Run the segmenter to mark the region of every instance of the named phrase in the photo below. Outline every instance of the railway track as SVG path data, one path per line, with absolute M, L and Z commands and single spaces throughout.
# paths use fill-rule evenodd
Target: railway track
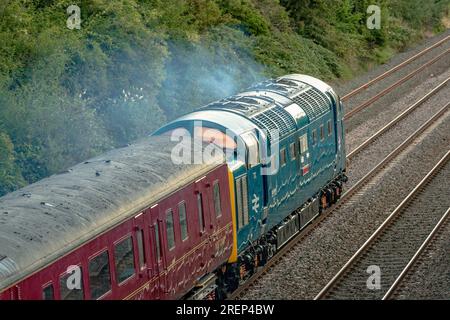
M 243 296 L 253 285 L 258 279 L 262 277 L 299 243 L 303 239 L 322 223 L 330 214 L 345 203 L 357 192 L 363 187 L 388 164 L 400 154 L 404 150 L 419 136 L 445 114 L 449 107 L 448 103 L 442 108 L 412 134 L 400 145 L 390 153 L 362 178 L 359 180 L 341 196 L 340 202 L 335 205 L 324 212 L 310 224 L 296 235 L 293 239 L 278 251 L 266 265 L 260 268 L 236 290 L 229 297 L 230 300 L 236 300 Z M 368 147 L 371 143 L 379 138 L 384 133 L 393 127 L 447 85 L 450 78 L 448 78 L 431 91 L 413 104 L 357 147 L 348 154 L 347 159 L 348 161 L 358 153 Z M 417 74 L 448 54 L 450 49 L 447 50 L 410 73 L 376 95 L 354 109 L 344 116 L 344 120 L 348 121 L 352 116 L 361 111 Z M 429 47 L 360 87 L 343 96 L 341 100 L 346 101 L 358 94 L 370 86 L 384 79 L 396 71 L 409 64 L 433 49 L 441 45 L 450 39 L 449 36 Z
M 447 49 L 426 62 L 403 77 L 379 92 L 370 98 L 347 111 L 344 116 L 344 121 L 348 120 L 377 101 L 384 96 L 391 92 L 395 89 L 432 65 L 449 54 L 450 53 L 450 49 Z M 371 86 L 378 83 L 402 68 L 408 65 L 432 50 L 450 40 L 450 35 L 435 44 L 418 53 L 414 56 L 390 69 L 381 75 L 345 95 L 340 99 L 344 102 L 347 102 L 356 95 L 363 92 Z
M 439 222 L 448 212 L 450 204 L 450 194 L 445 182 L 450 181 L 450 149 L 444 156 L 420 182 L 405 198 L 388 217 L 322 290 L 314 299 L 322 299 L 328 298 L 337 299 L 361 298 L 372 299 L 381 299 L 389 296 L 395 286 L 411 258 L 417 255 L 417 251 L 424 239 L 432 237 Z M 378 286 L 376 280 L 372 283 L 369 277 L 370 269 L 379 271 L 379 281 Z
M 426 260 L 426 255 L 432 250 L 432 246 L 437 242 L 439 237 L 444 230 L 450 223 L 450 206 L 446 212 L 436 225 L 417 251 L 405 267 L 385 294 L 382 299 L 383 300 L 391 299 L 396 297 L 401 291 L 407 289 L 408 278 L 415 272 L 417 267 L 420 262 Z
M 443 39 L 421 51 L 403 62 L 390 69 L 366 83 L 341 97 L 341 101 L 346 101 L 358 94 L 369 87 L 380 81 L 384 79 L 395 72 L 408 65 L 414 61 L 421 57 L 435 48 L 436 48 L 450 40 L 450 36 L 448 36 Z
M 404 150 L 418 137 L 426 130 L 430 127 L 447 112 L 450 106 L 450 103 L 448 103 L 443 107 L 412 134 L 400 145 L 390 153 L 380 162 L 362 178 L 358 181 L 342 195 L 340 201 L 335 205 L 324 212 L 309 225 L 298 234 L 269 260 L 265 266 L 261 268 L 241 285 L 237 290 L 233 292 L 229 299 L 234 300 L 240 297 L 251 288 L 254 283 L 271 269 L 275 265 L 303 239 L 317 227 L 338 208 L 351 199 L 351 197 L 363 187 L 374 177 L 382 171 L 384 167 L 388 165 L 393 160 Z
M 380 129 L 371 136 L 361 144 L 357 147 L 347 154 L 347 160 L 351 160 L 357 154 L 377 139 L 383 134 L 393 127 L 402 120 L 423 104 L 447 85 L 450 80 L 450 78 L 447 78 L 441 83 L 436 87 L 424 96 L 410 106 L 387 124 Z

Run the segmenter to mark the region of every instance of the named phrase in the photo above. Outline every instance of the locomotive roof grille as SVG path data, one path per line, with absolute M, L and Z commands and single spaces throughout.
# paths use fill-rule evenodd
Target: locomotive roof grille
M 203 109 L 214 110 L 229 110 L 238 112 L 244 114 L 250 114 L 258 111 L 259 110 L 257 106 L 245 103 L 233 102 L 218 102 L 220 103 L 215 103 L 206 107 L 206 108 Z
M 285 78 L 281 78 L 276 81 L 277 83 L 285 85 L 294 87 L 298 87 L 299 85 L 299 83 L 294 81 L 294 80 L 287 79 Z
M 320 91 L 313 87 L 308 90 L 303 92 L 291 99 L 301 107 L 302 107 L 305 112 L 311 121 L 317 118 L 328 111 L 330 109 L 330 105 L 328 100 L 326 96 Z
M 275 100 L 269 97 L 249 96 L 244 96 L 240 97 L 235 95 L 234 97 L 221 100 L 208 105 L 201 109 L 206 110 L 229 110 L 241 113 L 249 117 L 265 108 L 269 107 L 270 105 L 275 103 Z
M 256 84 L 250 87 L 249 90 L 260 90 L 273 89 L 279 91 L 286 92 L 284 93 L 289 92 L 289 89 L 293 86 L 287 84 L 274 82 L 274 80 L 270 79 Z
M 256 89 L 263 90 L 272 89 L 283 92 L 289 92 L 289 87 L 288 87 L 284 85 L 273 83 L 272 83 L 259 87 L 254 88 Z
M 250 90 L 258 90 L 269 91 L 271 90 L 277 93 L 288 97 L 291 95 L 295 95 L 301 91 L 306 90 L 311 87 L 309 84 L 293 79 L 283 78 L 276 79 L 270 79 L 254 85 L 250 87 Z
M 257 100 L 250 97 L 244 96 L 233 96 L 229 98 L 226 100 L 233 101 L 242 103 L 253 104 L 257 104 L 261 103 Z

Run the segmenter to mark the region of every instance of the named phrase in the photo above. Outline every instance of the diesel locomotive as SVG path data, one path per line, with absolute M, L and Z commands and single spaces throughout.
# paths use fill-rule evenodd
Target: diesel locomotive
M 326 208 L 338 201 L 345 181 L 345 147 L 342 102 L 330 86 L 311 76 L 293 74 L 262 82 L 241 93 L 213 103 L 172 121 L 141 141 L 125 148 L 114 150 L 0 198 L 0 299 L 223 299 L 270 259 L 277 251 Z M 211 161 L 174 161 L 174 150 L 189 150 L 189 159 L 203 159 L 207 150 Z

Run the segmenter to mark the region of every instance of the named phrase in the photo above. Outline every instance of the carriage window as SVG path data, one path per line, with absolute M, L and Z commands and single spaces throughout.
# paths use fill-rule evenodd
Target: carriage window
M 197 196 L 198 216 L 199 214 L 200 230 L 203 232 L 205 229 L 205 224 L 203 210 L 203 206 L 202 195 L 200 192 Z
M 314 146 L 317 142 L 317 131 L 318 130 L 314 129 L 312 131 L 312 143 Z
M 220 189 L 218 181 L 215 181 L 214 184 L 214 202 L 216 217 L 220 217 L 222 213 L 221 210 L 221 204 L 220 193 Z
M 160 238 L 158 222 L 154 224 L 155 235 L 156 249 L 157 257 L 157 261 L 159 261 L 161 260 L 162 252 L 161 254 Z
M 138 248 L 139 259 L 139 263 L 140 269 L 143 269 L 145 267 L 146 263 L 145 257 L 144 240 L 144 231 L 141 229 L 136 232 L 136 236 Z
M 108 251 L 105 251 L 89 261 L 89 280 L 91 296 L 91 299 L 98 299 L 106 293 L 111 290 L 111 284 L 109 264 Z
M 68 272 L 60 278 L 60 292 L 61 300 L 83 300 L 84 295 L 83 284 L 83 276 L 82 272 L 81 267 L 77 266 L 75 268 L 68 270 Z
M 168 249 L 171 250 L 175 247 L 175 239 L 174 230 L 173 217 L 173 213 L 171 209 L 170 209 L 166 211 L 166 233 L 168 244 Z
M 320 128 L 320 139 L 321 141 L 324 140 L 325 135 L 324 132 L 324 125 L 321 125 Z
M 48 284 L 43 290 L 43 300 L 54 300 L 54 291 L 53 284 Z
M 300 149 L 300 153 L 302 154 L 308 151 L 308 147 L 307 134 L 303 134 L 299 139 Z
M 329 137 L 332 133 L 332 127 L 331 120 L 328 120 L 328 124 L 327 122 L 328 126 L 328 135 Z
M 186 216 L 186 207 L 185 202 L 181 202 L 178 206 L 179 217 L 181 229 L 181 237 L 183 241 L 187 239 L 188 237 L 188 232 Z
M 280 165 L 283 166 L 286 164 L 286 149 L 284 148 L 283 147 L 280 151 Z
M 297 151 L 296 150 L 296 143 L 294 142 L 292 143 L 291 143 L 289 147 L 290 149 L 290 156 L 291 160 L 295 160 Z
M 249 223 L 249 216 L 248 207 L 249 209 L 248 200 L 248 191 L 247 178 L 248 177 L 244 176 L 240 178 L 242 187 L 242 194 L 243 214 L 243 221 L 244 225 L 248 225 Z
M 131 236 L 130 236 L 119 243 L 115 246 L 114 255 L 115 261 L 116 277 L 118 284 L 126 280 L 134 275 L 135 271 L 134 258 L 134 254 L 132 240 Z

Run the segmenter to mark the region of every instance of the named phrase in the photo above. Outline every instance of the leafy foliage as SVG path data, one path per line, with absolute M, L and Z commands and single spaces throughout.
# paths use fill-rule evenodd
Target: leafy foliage
M 382 29 L 369 31 L 365 24 L 369 0 L 92 0 L 2 0 L 0 4 L 0 131 L 0 195 L 47 176 L 108 149 L 126 144 L 150 133 L 164 122 L 214 100 L 233 93 L 262 78 L 296 72 L 306 73 L 325 79 L 346 78 L 371 64 L 384 62 L 396 51 L 418 39 L 428 30 L 442 30 L 441 17 L 448 14 L 449 0 L 380 0 L 375 2 L 382 8 Z M 73 3 L 81 8 L 81 29 L 70 30 L 66 27 L 67 9 Z

